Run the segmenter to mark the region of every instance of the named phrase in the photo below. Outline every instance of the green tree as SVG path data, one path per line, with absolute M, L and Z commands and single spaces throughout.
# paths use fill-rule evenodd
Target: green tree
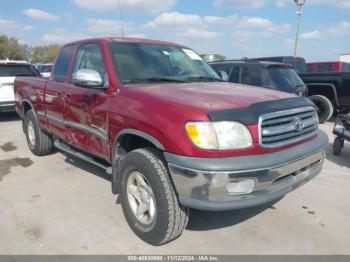
M 33 63 L 52 63 L 54 60 L 61 46 L 54 44 L 50 45 L 44 46 L 37 46 L 32 48 L 32 52 L 31 61 Z
M 0 35 L 0 59 L 7 59 L 7 58 L 11 60 L 28 60 L 30 57 L 30 49 L 27 45 L 23 45 L 18 42 L 18 39 L 12 38 L 2 35 Z

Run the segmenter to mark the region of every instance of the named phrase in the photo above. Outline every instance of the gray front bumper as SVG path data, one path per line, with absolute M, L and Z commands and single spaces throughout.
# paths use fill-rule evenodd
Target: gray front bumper
M 325 155 L 325 150 L 328 145 L 328 138 L 326 134 L 320 131 L 315 138 L 309 141 L 285 150 L 268 154 L 244 156 L 240 157 L 218 158 L 213 159 L 188 157 L 180 156 L 169 153 L 164 153 L 174 183 L 179 196 L 179 200 L 182 205 L 197 209 L 208 210 L 227 210 L 244 208 L 264 204 L 280 198 L 313 178 L 320 173 Z M 226 188 L 227 183 L 243 179 L 241 178 L 254 178 L 257 182 L 255 189 L 250 194 L 236 195 L 231 195 L 227 193 Z

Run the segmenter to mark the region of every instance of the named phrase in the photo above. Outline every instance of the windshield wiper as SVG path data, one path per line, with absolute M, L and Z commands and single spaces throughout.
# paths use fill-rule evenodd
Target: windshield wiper
M 225 81 L 219 78 L 214 77 L 200 76 L 196 76 L 192 77 L 189 77 L 185 79 L 191 82 L 225 82 Z
M 129 83 L 159 83 L 163 82 L 176 83 L 188 83 L 188 81 L 184 80 L 175 79 L 173 78 L 155 77 L 149 77 L 151 78 L 147 78 L 131 79 L 124 82 Z

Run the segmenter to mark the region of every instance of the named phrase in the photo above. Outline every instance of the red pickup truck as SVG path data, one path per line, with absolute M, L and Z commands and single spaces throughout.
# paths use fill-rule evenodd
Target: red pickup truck
M 17 79 L 15 83 L 16 109 L 23 120 L 23 127 L 30 150 L 35 154 L 41 156 L 49 153 L 53 146 L 74 156 L 99 166 L 111 175 L 113 194 L 119 193 L 124 214 L 129 225 L 140 238 L 153 245 L 161 245 L 179 236 L 188 222 L 189 208 L 215 211 L 237 209 L 259 205 L 278 199 L 311 179 L 320 173 L 328 140 L 327 136 L 318 129 L 318 120 L 314 106 L 308 99 L 281 92 L 224 82 L 218 76 L 192 49 L 181 45 L 159 41 L 125 38 L 103 38 L 74 42 L 63 46 L 55 61 L 52 76 L 48 80 L 30 77 Z

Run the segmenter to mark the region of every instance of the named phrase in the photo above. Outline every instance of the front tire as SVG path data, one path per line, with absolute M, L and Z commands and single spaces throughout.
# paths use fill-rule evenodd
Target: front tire
M 42 156 L 46 155 L 50 153 L 52 149 L 52 140 L 50 136 L 42 131 L 39 126 L 36 118 L 33 111 L 29 110 L 26 114 L 25 116 L 24 123 L 24 129 L 26 136 L 28 146 L 32 153 L 38 156 Z
M 342 153 L 341 152 L 344 145 L 344 141 L 339 137 L 336 137 L 333 144 L 333 151 L 334 155 L 338 156 Z
M 333 116 L 334 110 L 333 106 L 331 102 L 327 97 L 320 95 L 315 95 L 308 98 L 314 103 L 318 110 L 317 111 L 320 123 L 323 123 L 327 121 Z
M 127 154 L 121 162 L 119 177 L 119 188 L 121 204 L 123 209 L 124 215 L 129 225 L 136 235 L 144 241 L 152 245 L 162 245 L 180 236 L 188 223 L 189 215 L 189 210 L 179 204 L 165 164 L 159 152 L 152 148 L 138 149 Z

